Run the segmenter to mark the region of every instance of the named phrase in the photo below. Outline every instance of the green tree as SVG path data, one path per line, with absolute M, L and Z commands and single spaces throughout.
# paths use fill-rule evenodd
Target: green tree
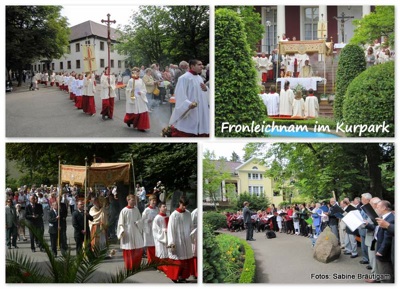
M 259 96 L 259 89 L 257 85 L 257 73 L 251 58 L 251 51 L 247 40 L 246 33 L 242 19 L 234 11 L 226 9 L 218 9 L 215 13 L 215 61 L 216 65 L 215 78 L 215 134 L 219 137 L 260 136 L 260 133 L 249 131 L 251 130 L 234 131 L 222 130 L 224 123 L 230 125 L 239 125 L 251 128 L 252 124 L 262 124 L 265 109 Z
M 230 177 L 230 173 L 226 167 L 224 159 L 215 160 L 215 156 L 214 152 L 211 152 L 207 150 L 204 154 L 203 161 L 203 196 L 210 198 L 214 204 L 215 211 L 219 211 L 216 204 L 218 200 L 218 195 L 222 193 L 220 193 L 222 181 L 226 180 Z
M 193 6 L 186 5 L 182 6 L 167 6 L 168 18 L 167 24 L 168 36 L 168 50 L 172 61 L 177 63 L 182 60 L 197 59 L 201 60 L 204 63 L 209 63 L 209 17 L 209 6 Z
M 356 77 L 363 71 L 366 69 L 366 64 L 364 52 L 362 48 L 357 45 L 353 45 L 347 44 L 342 50 L 339 57 L 338 68 L 336 74 L 336 91 L 334 105 L 334 115 L 336 120 L 338 121 L 342 120 L 343 116 L 343 104 L 347 89 L 352 80 Z
M 224 6 L 218 9 L 224 8 L 229 9 L 238 13 L 244 24 L 246 37 L 251 50 L 254 51 L 256 50 L 259 43 L 263 36 L 264 31 L 264 27 L 261 23 L 261 15 L 256 11 L 254 6 Z
M 251 204 L 249 206 L 250 210 L 255 211 L 262 210 L 266 210 L 270 204 L 270 199 L 266 198 L 264 194 L 260 194 L 259 196 L 245 192 L 241 193 L 240 193 L 237 199 L 235 209 L 238 210 L 242 210 L 243 208 L 243 204 L 246 200 L 247 201 Z
M 230 161 L 235 162 L 240 162 L 240 158 L 238 154 L 237 153 L 233 151 L 231 157 Z
M 144 65 L 148 66 L 153 63 L 159 63 L 164 66 L 172 62 L 177 63 L 181 61 L 196 58 L 201 60 L 205 63 L 209 62 L 209 6 L 146 6 L 140 6 L 138 11 L 133 14 L 130 20 L 130 24 L 121 28 L 122 32 L 120 42 L 116 47 L 118 51 L 127 55 L 130 63 L 137 66 Z
M 395 69 L 394 60 L 386 63 L 373 66 L 360 74 L 349 84 L 343 103 L 343 119 L 345 124 L 351 126 L 360 125 L 372 126 L 383 125 L 387 126 L 387 131 L 380 129 L 376 131 L 365 131 L 360 136 L 360 132 L 350 132 L 347 136 L 361 137 L 394 137 L 395 123 Z
M 15 71 L 19 72 L 18 87 L 22 82 L 22 70 L 29 70 L 32 63 L 38 60 L 46 61 L 50 63 L 54 58 L 57 59 L 63 55 L 67 48 L 69 41 L 69 31 L 67 19 L 59 14 L 63 6 L 10 6 L 6 6 L 6 65 L 7 71 Z
M 395 6 L 376 6 L 374 11 L 360 19 L 354 20 L 353 25 L 357 28 L 355 28 L 353 37 L 350 41 L 350 44 L 358 45 L 361 44 L 372 44 L 376 39 L 380 39 L 383 37 L 388 40 L 389 46 L 394 47 L 395 37 Z
M 264 162 L 270 168 L 267 172 L 268 176 L 277 180 L 281 178 L 285 180 L 292 179 L 292 184 L 299 195 L 307 199 L 320 200 L 330 198 L 332 189 L 340 196 L 356 197 L 367 191 L 374 195 L 392 200 L 393 192 L 392 172 L 394 172 L 392 165 L 394 147 L 390 144 L 369 143 L 365 144 L 357 143 L 275 143 L 268 146 L 259 146 L 258 151 L 264 155 Z M 383 182 L 381 170 L 382 165 L 390 171 L 386 173 Z

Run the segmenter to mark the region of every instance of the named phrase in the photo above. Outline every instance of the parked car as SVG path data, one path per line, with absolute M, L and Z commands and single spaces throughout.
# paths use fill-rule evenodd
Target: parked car
M 7 80 L 6 83 L 6 92 L 12 92 L 13 90 L 13 86 L 11 81 Z

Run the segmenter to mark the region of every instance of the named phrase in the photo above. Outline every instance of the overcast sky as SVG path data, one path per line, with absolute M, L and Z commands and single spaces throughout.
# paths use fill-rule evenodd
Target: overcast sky
M 89 20 L 93 21 L 97 23 L 101 23 L 101 20 L 107 20 L 107 14 L 110 14 L 110 20 L 115 20 L 117 24 L 111 24 L 111 28 L 117 28 L 118 24 L 123 26 L 129 24 L 129 20 L 131 15 L 133 14 L 133 10 L 137 10 L 138 6 L 131 5 L 129 6 L 125 5 L 123 6 L 119 5 L 111 6 L 99 6 L 95 5 L 89 6 L 62 5 L 61 15 L 67 17 L 70 26 L 74 26 L 81 23 Z
M 232 142 L 232 141 L 228 143 L 224 142 L 218 143 L 203 143 L 202 148 L 203 146 L 203 154 L 207 149 L 210 151 L 214 151 L 215 154 L 217 158 L 223 156 L 221 157 L 225 157 L 229 160 L 231 158 L 232 152 L 236 152 L 243 161 L 244 154 L 244 150 L 243 150 L 246 144 L 245 142 Z

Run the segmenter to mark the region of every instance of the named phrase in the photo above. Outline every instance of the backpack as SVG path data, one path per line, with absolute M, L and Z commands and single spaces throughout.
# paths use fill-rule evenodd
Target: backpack
M 276 237 L 276 235 L 274 231 L 267 231 L 266 234 L 267 239 L 277 238 Z

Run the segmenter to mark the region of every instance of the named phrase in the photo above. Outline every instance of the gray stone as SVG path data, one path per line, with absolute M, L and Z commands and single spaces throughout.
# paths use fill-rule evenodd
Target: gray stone
M 338 238 L 334 235 L 329 227 L 326 227 L 323 232 L 319 235 L 314 247 L 314 251 L 313 258 L 320 262 L 327 263 L 331 262 L 339 258 L 341 253 L 341 249 L 338 243 Z

